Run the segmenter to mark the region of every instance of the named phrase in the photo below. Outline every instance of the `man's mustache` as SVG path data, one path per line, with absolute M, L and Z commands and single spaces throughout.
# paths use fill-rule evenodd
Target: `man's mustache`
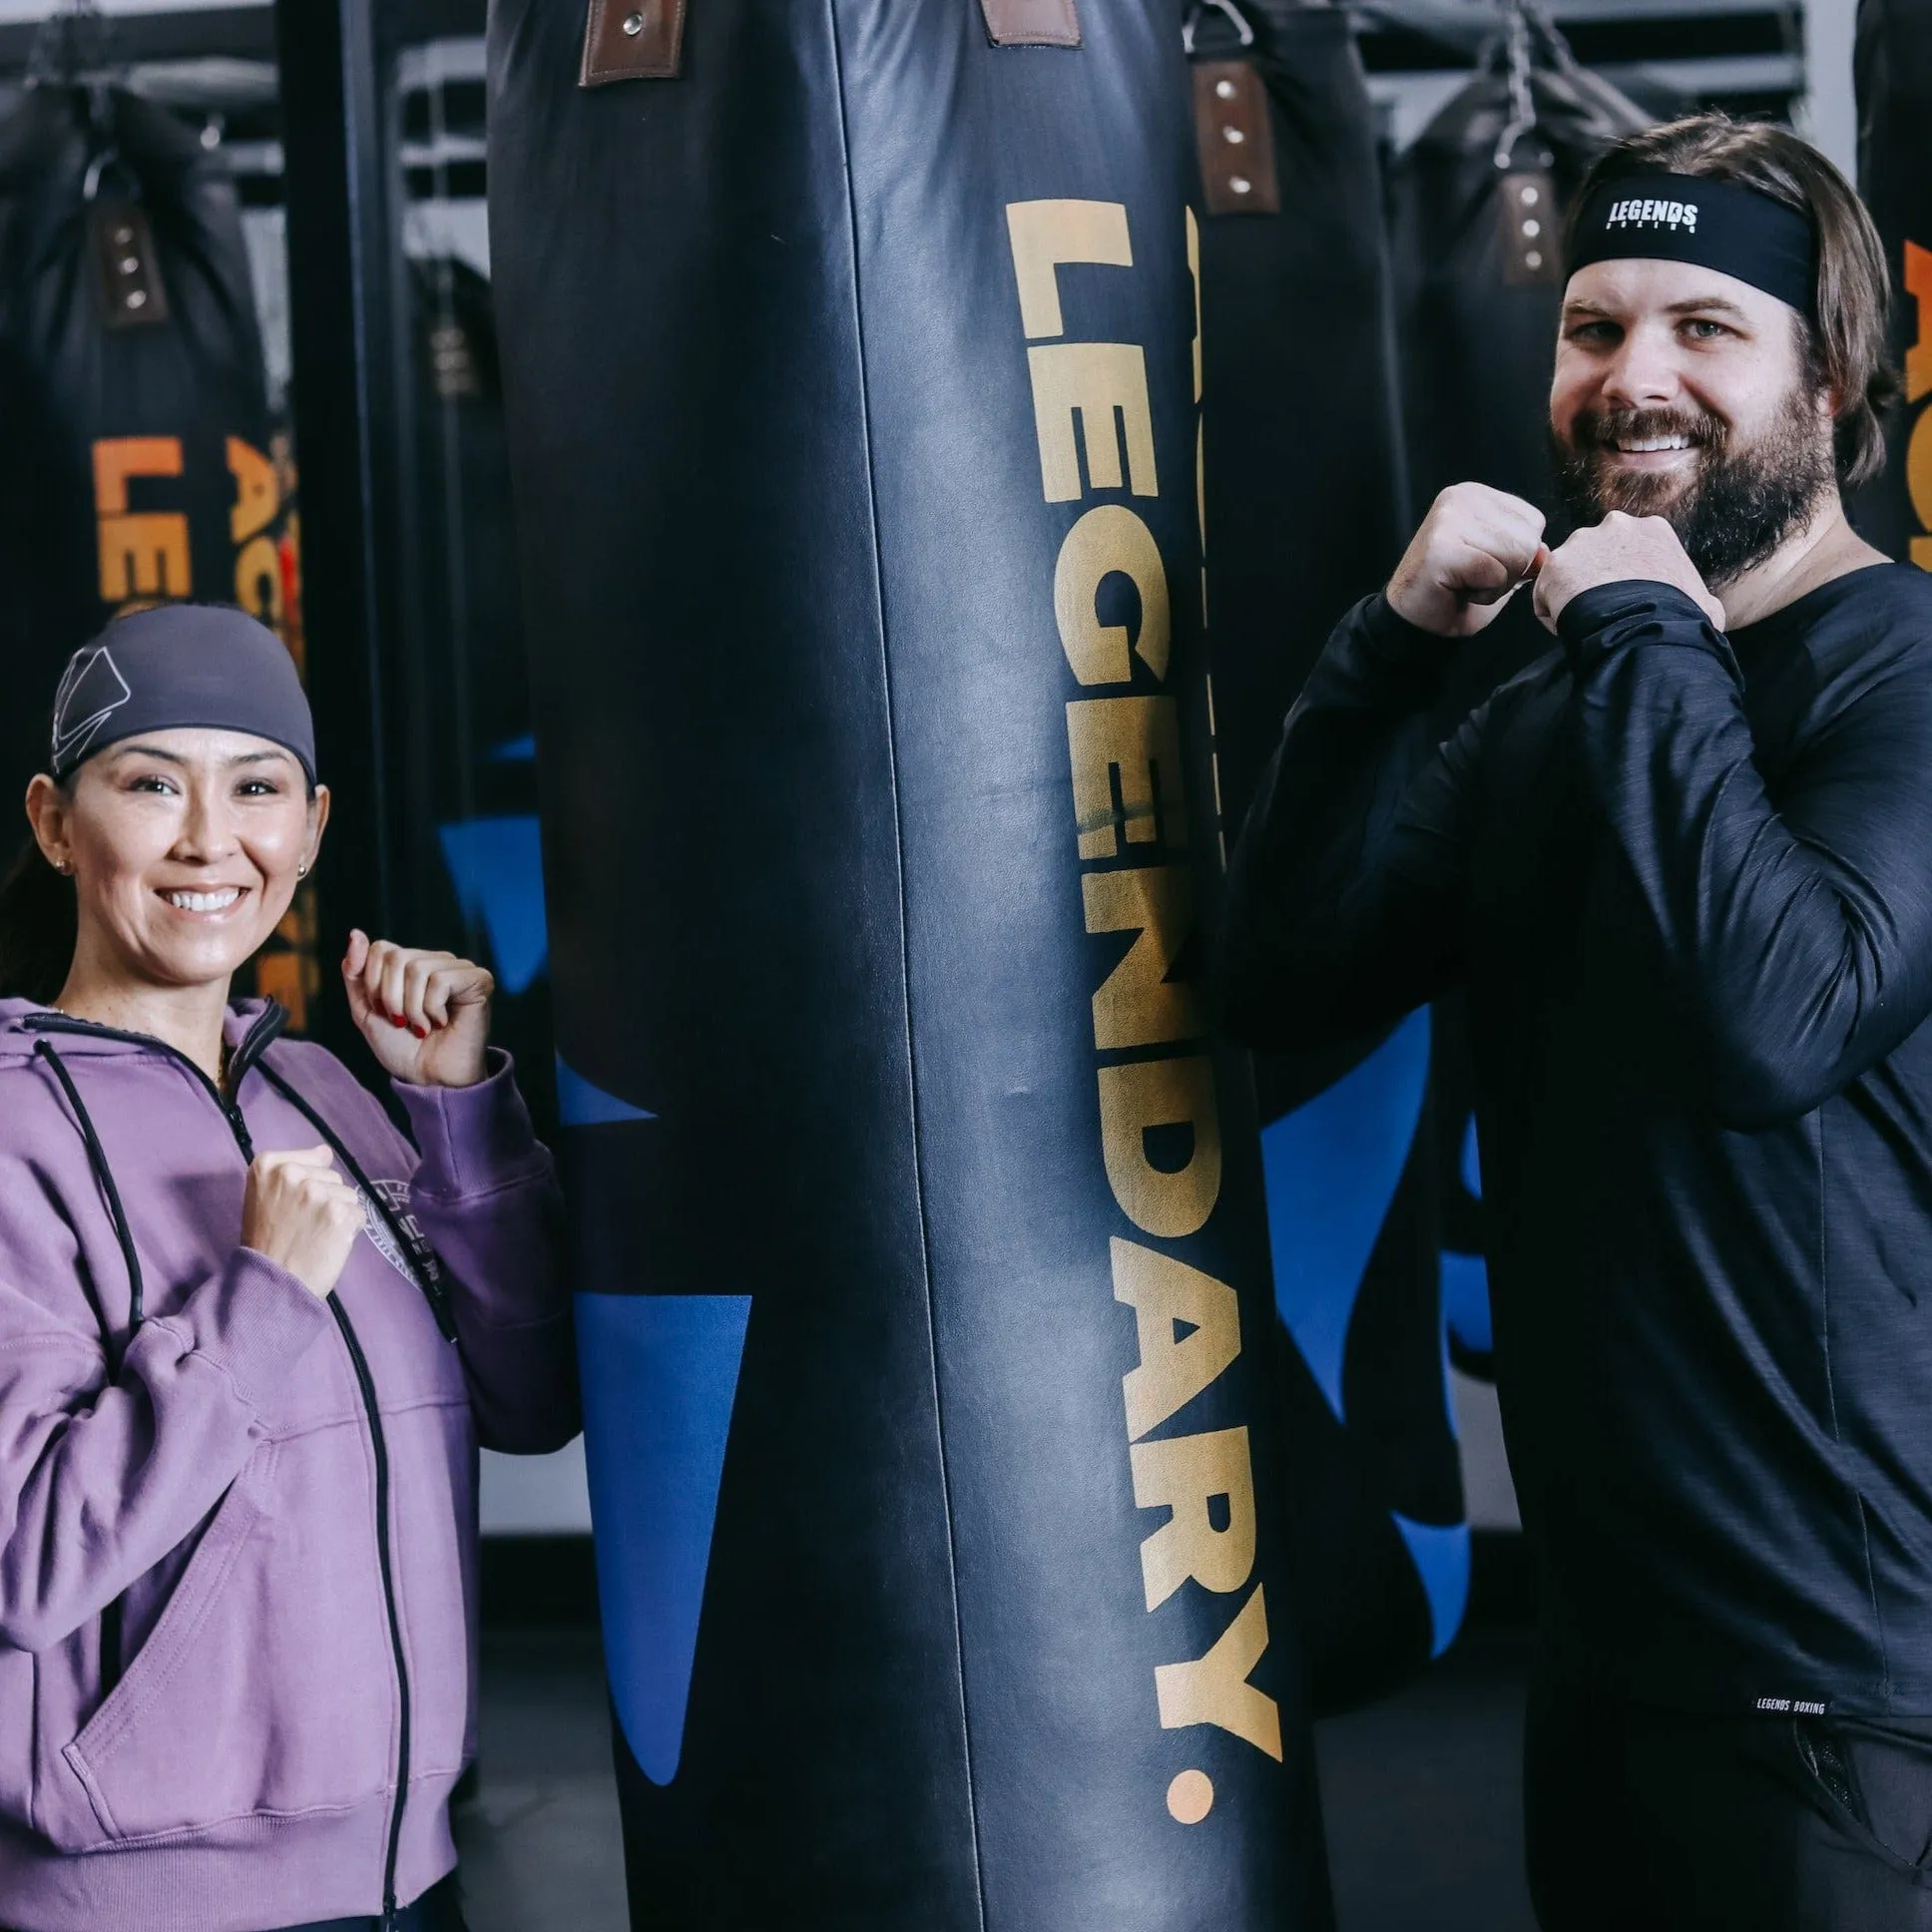
M 1576 453 L 1603 452 L 1627 444 L 1681 437 L 1699 450 L 1723 446 L 1728 437 L 1728 425 L 1711 413 L 1659 409 L 1585 410 L 1574 419 L 1568 438 L 1569 447 Z

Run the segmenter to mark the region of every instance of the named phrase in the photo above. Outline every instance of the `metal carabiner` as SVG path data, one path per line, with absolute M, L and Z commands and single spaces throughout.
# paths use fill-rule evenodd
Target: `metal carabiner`
M 1254 31 L 1233 0 L 1195 0 L 1183 23 L 1183 41 L 1185 54 L 1191 56 L 1195 53 L 1197 24 L 1203 12 L 1210 5 L 1218 10 L 1235 28 L 1240 46 L 1244 49 L 1254 44 Z

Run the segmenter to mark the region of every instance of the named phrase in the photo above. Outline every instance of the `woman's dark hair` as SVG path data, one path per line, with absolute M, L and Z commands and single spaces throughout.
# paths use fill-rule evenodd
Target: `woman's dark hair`
M 44 1005 L 56 1000 L 70 970 L 78 935 L 78 913 L 75 883 L 49 863 L 30 834 L 0 883 L 0 998 L 25 998 Z
M 1814 386 L 1833 390 L 1840 399 L 1834 435 L 1837 474 L 1842 488 L 1854 489 L 1877 475 L 1885 462 L 1884 418 L 1903 391 L 1889 354 L 1888 326 L 1890 291 L 1884 247 L 1870 216 L 1848 181 L 1822 154 L 1788 130 L 1765 123 L 1735 121 L 1721 114 L 1703 114 L 1636 133 L 1605 152 L 1586 177 L 1571 208 L 1573 225 L 1600 187 L 1629 174 L 1667 173 L 1729 182 L 1751 190 L 1809 217 L 1818 243 L 1815 313 L 1804 318 L 1801 345 Z

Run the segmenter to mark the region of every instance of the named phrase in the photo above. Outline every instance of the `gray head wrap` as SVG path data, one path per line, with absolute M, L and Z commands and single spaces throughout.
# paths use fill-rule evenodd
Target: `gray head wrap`
M 271 631 L 235 608 L 173 603 L 118 620 L 69 660 L 55 703 L 49 770 L 62 781 L 92 754 L 142 732 L 185 727 L 219 728 L 263 737 L 283 746 L 297 756 L 311 785 L 316 780 L 313 728 L 308 705 L 289 653 Z

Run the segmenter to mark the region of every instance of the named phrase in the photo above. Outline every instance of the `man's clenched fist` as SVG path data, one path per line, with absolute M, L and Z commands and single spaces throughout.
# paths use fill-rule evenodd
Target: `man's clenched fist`
M 1539 618 L 1553 633 L 1564 608 L 1578 595 L 1607 584 L 1637 581 L 1663 582 L 1681 590 L 1700 606 L 1716 630 L 1723 632 L 1727 619 L 1721 602 L 1711 593 L 1689 558 L 1672 524 L 1660 517 L 1636 517 L 1614 510 L 1597 526 L 1581 529 L 1551 555 L 1539 574 L 1534 605 Z
M 1549 554 L 1543 540 L 1545 517 L 1533 504 L 1478 483 L 1461 483 L 1444 490 L 1436 499 L 1391 580 L 1385 596 L 1395 613 L 1419 628 L 1450 640 L 1473 637 L 1494 621 L 1510 593 L 1534 573 Z

